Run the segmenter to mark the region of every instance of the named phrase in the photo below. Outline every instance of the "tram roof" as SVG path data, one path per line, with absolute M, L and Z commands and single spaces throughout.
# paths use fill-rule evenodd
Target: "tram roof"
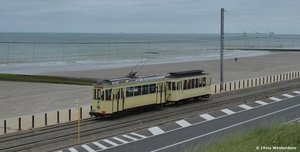
M 117 78 L 106 79 L 98 80 L 96 84 L 99 85 L 105 84 L 112 85 L 117 85 L 131 83 L 138 82 L 151 81 L 156 80 L 163 79 L 166 77 L 162 75 L 147 75 L 145 76 L 138 76 L 134 78 L 123 77 Z
M 204 73 L 203 74 L 204 70 L 190 70 L 186 71 L 173 72 L 167 73 L 170 75 L 167 77 L 175 77 L 177 78 L 190 76 L 205 75 L 209 74 L 208 73 Z

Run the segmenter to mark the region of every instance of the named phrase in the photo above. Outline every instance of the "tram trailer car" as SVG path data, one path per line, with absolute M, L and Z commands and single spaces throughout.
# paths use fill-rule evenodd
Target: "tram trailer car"
M 157 107 L 162 106 L 170 102 L 174 102 L 175 103 L 193 99 L 194 100 L 201 98 L 208 98 L 211 94 L 211 74 L 206 73 L 202 70 L 191 70 L 189 71 L 185 71 L 168 73 L 168 76 L 157 75 L 126 77 L 111 79 L 99 80 L 93 86 L 93 97 L 92 108 L 89 114 L 96 117 L 100 117 L 107 116 L 123 114 L 133 110 L 144 109 L 148 108 L 149 109 Z

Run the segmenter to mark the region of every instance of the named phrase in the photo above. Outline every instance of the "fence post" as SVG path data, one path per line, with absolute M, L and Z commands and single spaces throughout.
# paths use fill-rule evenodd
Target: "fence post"
M 47 126 L 47 113 L 45 113 L 45 126 Z
M 69 109 L 69 121 L 71 121 L 71 109 Z
M 90 107 L 90 111 L 92 111 L 92 104 Z M 91 117 L 93 116 L 91 115 L 90 115 Z
M 57 111 L 57 123 L 59 123 L 59 111 Z
M 21 130 L 21 117 L 17 118 L 19 119 L 19 126 L 18 130 Z
M 280 74 L 280 80 L 278 81 L 282 81 L 283 80 L 283 76 L 284 75 Z
M 249 79 L 247 79 L 247 89 L 249 86 Z
M 292 73 L 292 79 L 294 79 L 294 75 L 295 75 L 293 71 Z
M 34 128 L 34 115 L 32 115 L 32 128 Z
M 231 91 L 231 81 L 229 85 L 230 85 L 229 88 L 230 86 L 229 90 Z
M 82 107 L 80 107 L 80 119 L 82 119 Z
M 234 90 L 236 90 L 236 80 L 234 83 Z
M 7 130 L 6 126 L 7 128 L 6 120 L 4 120 L 4 133 L 7 133 L 7 131 L 6 128 Z
M 217 91 L 217 85 L 215 85 L 215 94 Z

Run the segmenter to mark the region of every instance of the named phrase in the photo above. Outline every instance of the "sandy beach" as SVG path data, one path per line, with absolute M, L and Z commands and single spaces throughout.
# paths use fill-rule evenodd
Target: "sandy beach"
M 280 52 L 275 52 L 271 54 L 259 56 L 249 57 L 240 57 L 236 63 L 234 59 L 224 59 L 224 81 L 226 82 L 240 80 L 244 79 L 271 75 L 300 70 L 300 52 L 288 52 L 284 53 Z M 213 83 L 220 83 L 220 60 L 208 60 L 206 61 L 189 62 L 173 63 L 150 65 L 145 65 L 138 73 L 138 75 L 156 74 L 159 75 L 167 75 L 168 72 L 172 72 L 189 70 L 200 69 L 212 74 L 213 78 Z M 92 78 L 110 78 L 126 76 L 134 67 L 127 67 L 125 68 L 106 69 L 100 70 L 92 70 L 72 71 L 68 71 L 48 73 L 42 73 L 42 75 L 63 76 L 77 77 Z M 138 70 L 139 68 L 138 66 L 134 71 Z
M 0 119 L 44 112 L 68 108 L 74 108 L 74 104 L 75 100 L 79 100 L 84 105 L 91 105 L 91 95 L 92 97 L 91 87 L 87 86 L 66 85 L 58 84 L 31 83 L 21 82 L 10 82 L 0 81 L 0 106 Z M 227 82 L 277 74 L 295 71 L 300 71 L 300 53 L 286 53 L 276 53 L 268 55 L 249 57 L 240 57 L 236 63 L 234 59 L 224 59 L 224 81 Z M 188 62 L 180 63 L 161 64 L 153 65 L 146 65 L 139 71 L 139 75 L 146 74 L 159 74 L 164 75 L 170 72 L 198 69 L 202 69 L 212 74 L 213 78 L 213 83 L 220 83 L 220 64 L 219 60 L 211 60 L 209 61 Z M 73 77 L 98 78 L 105 78 L 125 76 L 134 68 L 132 67 L 127 67 L 125 68 L 108 69 L 98 70 L 74 71 L 66 71 L 51 73 L 41 73 L 41 75 L 66 76 Z

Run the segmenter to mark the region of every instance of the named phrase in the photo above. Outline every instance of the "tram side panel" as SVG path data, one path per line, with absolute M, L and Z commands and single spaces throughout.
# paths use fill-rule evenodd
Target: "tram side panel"
M 201 76 L 191 77 L 187 77 L 175 79 L 174 78 L 170 79 L 168 79 L 167 84 L 167 100 L 173 102 L 173 101 L 177 101 L 185 99 L 189 99 L 191 98 L 205 96 L 203 97 L 208 97 L 211 93 L 210 86 L 211 80 L 211 76 L 209 75 L 203 75 Z
M 127 94 L 125 102 L 125 108 L 128 109 L 133 108 L 146 106 L 158 104 L 165 103 L 165 86 L 165 81 L 158 81 L 160 82 L 156 82 L 139 84 L 135 86 L 130 86 L 130 88 L 127 87 L 126 91 L 127 93 L 125 94 Z
M 112 111 L 113 113 L 135 108 L 140 107 L 165 103 L 165 81 L 159 81 L 161 82 L 141 83 L 140 83 L 128 85 L 123 86 L 120 90 L 122 90 L 121 93 L 123 93 L 123 95 L 113 99 L 112 105 L 113 109 Z M 120 91 L 114 94 L 119 95 L 120 96 Z

